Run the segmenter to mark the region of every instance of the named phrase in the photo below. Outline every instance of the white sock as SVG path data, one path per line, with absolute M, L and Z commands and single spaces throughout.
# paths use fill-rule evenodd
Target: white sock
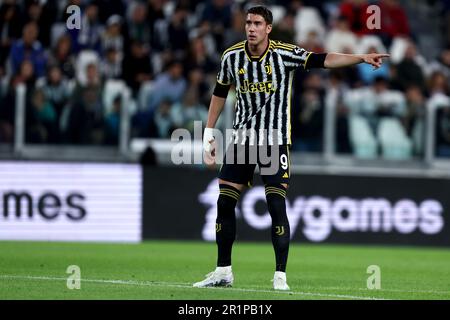
M 230 266 L 220 267 L 216 267 L 216 271 L 223 273 L 228 273 L 232 271 L 232 269 L 231 264 Z
M 285 272 L 277 271 L 276 271 L 274 276 L 276 277 L 277 276 L 285 280 L 286 280 L 286 274 Z

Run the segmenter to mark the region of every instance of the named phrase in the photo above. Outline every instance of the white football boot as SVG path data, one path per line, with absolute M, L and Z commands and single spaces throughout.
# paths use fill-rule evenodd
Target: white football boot
M 202 281 L 194 283 L 193 287 L 203 288 L 204 287 L 231 287 L 233 283 L 234 279 L 232 271 L 231 266 L 225 267 L 216 267 L 215 271 L 211 272 L 206 275 L 206 279 Z
M 274 275 L 273 282 L 273 288 L 276 290 L 281 290 L 286 291 L 290 290 L 290 289 L 286 281 L 286 273 L 284 272 L 276 271 Z

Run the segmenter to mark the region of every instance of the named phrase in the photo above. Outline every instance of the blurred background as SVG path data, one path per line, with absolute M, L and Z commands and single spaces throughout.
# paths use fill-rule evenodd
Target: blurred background
M 137 161 L 145 150 L 155 155 L 145 160 L 169 164 L 164 145 L 175 128 L 184 128 L 193 131 L 193 121 L 205 122 L 221 52 L 232 44 L 245 39 L 245 11 L 249 6 L 260 3 L 268 5 L 274 13 L 274 29 L 270 37 L 299 45 L 314 52 L 335 52 L 352 53 L 387 52 L 392 56 L 376 71 L 364 64 L 338 70 L 317 70 L 297 72 L 293 97 L 292 122 L 294 164 L 323 165 L 395 166 L 416 168 L 444 164 L 450 156 L 450 120 L 449 79 L 450 73 L 449 2 L 444 0 L 412 1 L 387 0 L 373 1 L 354 0 L 340 1 L 173 1 L 163 0 L 133 1 L 117 0 L 67 1 L 45 0 L 2 0 L 0 11 L 0 157 L 12 159 L 40 159 Z M 366 22 L 370 15 L 366 7 L 376 3 L 381 11 L 381 29 L 368 29 Z M 70 15 L 66 10 L 71 4 L 81 8 L 81 29 L 68 29 L 66 22 Z M 234 98 L 231 91 L 226 109 L 217 126 L 222 129 L 231 128 Z
M 301 188 L 327 184 L 330 189 L 301 189 L 298 194 L 316 195 L 323 192 L 334 198 L 344 195 L 358 197 L 391 196 L 392 206 L 403 197 L 413 197 L 418 205 L 446 186 L 450 175 L 450 2 L 446 0 L 249 1 L 89 0 L 2 0 L 0 4 L 0 159 L 10 164 L 22 160 L 78 162 L 144 165 L 152 168 L 144 177 L 144 200 L 149 191 L 157 193 L 168 189 L 177 200 L 193 180 L 196 184 L 195 196 L 186 194 L 176 210 L 191 208 L 188 200 L 214 205 L 216 192 L 205 197 L 198 196 L 216 174 L 202 165 L 195 166 L 206 178 L 200 179 L 192 165 L 172 170 L 171 151 L 176 141 L 170 140 L 173 130 L 183 128 L 194 134 L 194 121 L 205 122 L 222 50 L 245 38 L 245 10 L 252 5 L 263 4 L 269 6 L 274 15 L 272 38 L 296 44 L 314 52 L 362 53 L 377 52 L 391 55 L 377 71 L 364 64 L 337 70 L 296 71 L 292 108 L 292 175 L 310 174 L 316 176 L 307 187 L 299 178 Z M 235 93 L 231 90 L 217 128 L 231 128 Z M 380 7 L 380 29 L 368 29 L 366 22 L 371 15 L 366 8 L 374 3 Z M 81 8 L 80 29 L 69 29 L 66 24 L 72 13 L 66 11 L 71 4 Z M 343 187 L 355 182 L 344 180 L 343 185 L 331 186 L 337 181 L 329 178 L 336 174 L 361 177 L 352 192 Z M 180 182 L 179 190 L 161 188 L 168 176 Z M 194 140 L 193 153 L 201 153 L 201 130 Z M 147 232 L 149 236 L 170 237 L 156 228 Z M 3 173 L 12 172 L 23 172 L 15 167 L 3 167 Z M 144 207 L 144 215 L 154 210 L 153 202 Z M 442 195 L 440 206 L 445 209 L 448 197 Z M 374 182 L 373 175 L 387 179 Z M 412 176 L 418 179 L 416 184 L 409 181 Z M 191 211 L 196 215 L 202 207 Z

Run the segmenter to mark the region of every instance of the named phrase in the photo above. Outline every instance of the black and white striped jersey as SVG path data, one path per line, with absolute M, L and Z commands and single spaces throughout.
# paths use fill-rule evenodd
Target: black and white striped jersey
M 217 83 L 227 86 L 233 84 L 236 88 L 236 95 L 235 116 L 233 124 L 233 131 L 234 143 L 244 143 L 248 141 L 251 145 L 259 144 L 280 145 L 291 144 L 291 121 L 290 117 L 292 82 L 295 70 L 300 67 L 307 68 L 307 62 L 312 52 L 291 44 L 285 43 L 279 41 L 269 40 L 269 44 L 263 55 L 256 57 L 251 56 L 246 41 L 238 43 L 225 50 L 222 56 L 220 70 L 217 76 Z

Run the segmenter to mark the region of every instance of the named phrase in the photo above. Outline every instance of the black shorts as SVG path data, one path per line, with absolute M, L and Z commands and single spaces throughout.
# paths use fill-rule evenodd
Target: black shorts
M 254 173 L 257 164 L 259 168 L 261 177 L 264 184 L 289 184 L 290 176 L 290 154 L 289 156 L 290 145 L 282 145 L 263 148 L 258 146 L 241 145 L 239 146 L 231 144 L 228 148 L 218 175 L 219 179 L 225 180 L 231 182 L 248 186 L 252 186 Z M 232 157 L 233 161 L 229 161 Z M 249 154 L 252 153 L 252 158 Z

